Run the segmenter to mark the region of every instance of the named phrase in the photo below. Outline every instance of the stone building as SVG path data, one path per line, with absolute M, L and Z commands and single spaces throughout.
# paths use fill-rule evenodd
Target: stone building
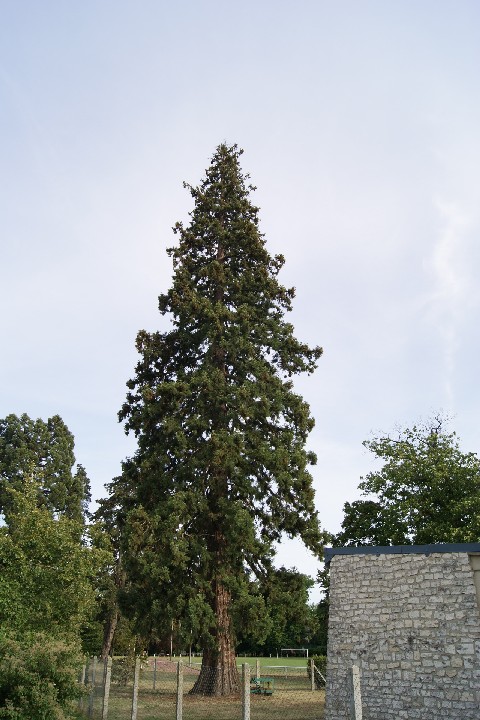
M 326 720 L 348 720 L 352 719 L 350 681 L 352 666 L 359 666 L 363 720 L 480 720 L 480 543 L 415 546 L 326 548 L 325 558 L 330 567 L 330 605 L 327 672 Z

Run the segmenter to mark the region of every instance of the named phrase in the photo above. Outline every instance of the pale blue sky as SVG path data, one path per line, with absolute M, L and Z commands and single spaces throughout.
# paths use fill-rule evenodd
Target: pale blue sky
M 316 375 L 297 384 L 310 404 L 317 423 L 310 442 L 320 461 L 313 470 L 320 514 L 325 528 L 338 530 L 343 502 L 355 498 L 360 475 L 373 466 L 360 443 L 375 431 L 387 431 L 443 409 L 451 414 L 465 450 L 480 452 L 478 361 L 479 350 L 480 106 L 480 3 L 463 0 L 304 1 L 260 0 L 239 3 L 201 0 L 177 2 L 2 0 L 0 7 L 0 136 L 1 290 L 0 418 L 11 412 L 47 417 L 59 412 L 75 435 L 77 459 L 87 467 L 96 497 L 134 447 L 115 420 L 136 361 L 134 341 L 137 330 L 161 327 L 156 296 L 167 288 L 172 270 L 164 249 L 173 243 L 172 224 L 186 218 L 192 202 L 181 181 L 199 181 L 217 144 L 225 140 L 244 147 L 243 166 L 259 189 L 255 195 L 270 252 L 283 252 L 288 260 L 281 280 L 298 288 L 293 318 L 299 337 L 325 347 Z M 314 573 L 311 561 L 294 545 L 284 544 L 279 560 Z

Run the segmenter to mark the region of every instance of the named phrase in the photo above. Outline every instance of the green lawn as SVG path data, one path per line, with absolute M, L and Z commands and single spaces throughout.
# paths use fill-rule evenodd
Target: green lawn
M 271 657 L 257 657 L 238 655 L 237 658 L 237 665 L 240 666 L 244 663 L 247 663 L 255 668 L 257 659 L 260 661 L 260 666 L 263 667 L 267 666 L 274 667 L 291 667 L 306 668 L 308 663 L 308 659 L 304 657 L 281 657 L 277 658 L 276 655 Z M 201 657 L 194 657 L 192 660 L 192 665 L 195 666 L 200 667 L 201 663 Z M 184 664 L 188 664 L 188 656 L 183 656 L 180 658 L 178 656 L 173 658 L 174 663 L 175 662 L 181 659 Z
M 237 656 L 237 665 L 241 665 L 243 663 L 247 663 L 255 667 L 257 658 L 260 662 L 261 667 L 267 666 L 276 667 L 280 666 L 283 667 L 307 667 L 308 659 L 304 657 L 258 657 L 260 658 L 252 657 Z

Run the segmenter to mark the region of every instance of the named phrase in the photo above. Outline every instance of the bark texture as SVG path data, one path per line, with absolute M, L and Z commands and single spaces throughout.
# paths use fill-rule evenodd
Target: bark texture
M 212 631 L 215 635 L 215 646 L 204 649 L 200 674 L 190 693 L 214 696 L 224 696 L 238 693 L 240 688 L 230 616 L 231 597 L 229 591 L 218 581 L 215 588 L 215 604 L 216 626 Z
M 119 614 L 118 607 L 115 607 L 110 614 L 107 619 L 104 626 L 104 630 L 102 648 L 101 656 L 102 660 L 104 660 L 109 657 L 111 651 L 113 640 L 118 622 L 119 618 Z

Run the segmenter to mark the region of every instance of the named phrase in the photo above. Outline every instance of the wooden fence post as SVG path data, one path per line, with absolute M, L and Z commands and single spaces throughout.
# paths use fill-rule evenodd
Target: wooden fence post
M 310 657 L 309 661 L 311 678 L 311 692 L 315 691 L 315 668 L 314 659 Z
M 102 708 L 102 720 L 107 720 L 108 716 L 108 709 L 110 688 L 111 678 L 112 662 L 112 658 L 108 657 L 106 664 L 105 676 L 103 701 Z
M 242 664 L 242 720 L 250 720 L 250 666 L 247 664 Z
M 260 677 L 260 661 L 257 657 L 256 662 L 256 672 L 255 670 L 256 675 L 256 679 L 259 679 Z
M 183 714 L 183 665 L 180 660 L 177 664 L 177 687 L 176 710 L 176 720 L 182 720 Z
M 137 720 L 138 700 L 139 679 L 140 671 L 140 657 L 137 657 L 135 662 L 134 681 L 133 690 L 132 705 L 131 720 Z
M 93 656 L 92 660 L 91 673 L 91 687 L 89 699 L 88 714 L 88 718 L 93 718 L 94 708 L 94 698 L 95 688 L 96 672 L 97 658 Z
M 85 661 L 82 667 L 80 681 L 79 685 L 80 684 L 83 690 L 85 690 L 85 685 L 86 671 L 87 665 Z M 84 698 L 83 694 L 82 694 L 79 699 L 78 704 L 79 710 L 81 711 L 83 710 Z
M 362 720 L 362 702 L 361 698 L 360 669 L 358 666 L 354 665 L 351 669 L 350 676 L 350 700 L 351 716 L 352 720 Z

